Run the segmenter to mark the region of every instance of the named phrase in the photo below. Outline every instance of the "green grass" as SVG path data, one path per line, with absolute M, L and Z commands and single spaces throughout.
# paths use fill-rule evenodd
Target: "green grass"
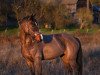
M 0 34 L 8 36 L 14 35 L 18 35 L 19 29 L 17 28 L 12 28 L 14 29 L 10 29 L 0 30 Z
M 58 30 L 44 29 L 40 29 L 40 32 L 44 34 L 52 34 L 63 33 L 67 33 L 72 34 L 77 32 L 82 33 L 88 33 L 92 34 L 96 32 L 100 32 L 100 29 L 62 29 Z M 16 35 L 17 36 L 19 32 L 19 28 L 17 27 L 15 28 L 10 28 L 3 30 L 5 29 L 1 30 L 0 28 L 0 34 L 3 35 L 9 36 L 14 35 Z
M 44 29 L 40 29 L 40 33 L 41 32 L 45 34 L 49 34 L 62 33 L 71 33 L 69 34 L 77 32 L 84 33 L 91 33 L 100 32 L 100 29 L 64 29 L 56 30 Z

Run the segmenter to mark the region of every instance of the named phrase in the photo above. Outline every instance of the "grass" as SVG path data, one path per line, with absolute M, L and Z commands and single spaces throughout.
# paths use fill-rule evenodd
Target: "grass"
M 14 35 L 18 35 L 19 30 L 18 27 L 12 27 L 8 28 L 4 28 L 0 29 L 0 34 L 2 35 L 9 36 Z
M 26 64 L 24 59 L 21 54 L 21 51 L 19 39 L 15 37 L 9 36 L 11 37 L 0 37 L 0 75 L 30 75 L 30 72 Z M 79 37 L 80 40 L 82 44 L 83 56 L 83 75 L 99 75 L 100 73 L 100 41 L 99 36 L 100 38 L 100 32 L 96 32 L 98 33 L 91 34 L 83 33 L 85 34 L 79 33 L 80 34 L 74 33 L 75 36 Z M 45 61 L 42 62 L 43 67 L 42 68 L 43 70 L 42 71 L 43 75 L 65 75 L 64 65 L 62 63 L 61 59 L 58 58 L 56 59 Z
M 88 33 L 92 34 L 98 32 L 100 32 L 100 29 L 62 29 L 58 30 L 44 29 L 40 29 L 40 32 L 44 34 L 50 34 L 63 33 L 70 33 L 71 34 L 79 32 L 80 33 Z M 0 35 L 5 36 L 13 36 L 11 35 L 16 36 L 17 36 L 19 32 L 19 28 L 15 27 L 14 28 L 2 29 L 0 29 Z
M 56 30 L 44 29 L 40 29 L 41 32 L 46 34 L 57 33 L 62 33 L 66 32 L 73 33 L 79 31 L 77 32 L 84 33 L 94 33 L 100 31 L 100 29 L 64 29 Z

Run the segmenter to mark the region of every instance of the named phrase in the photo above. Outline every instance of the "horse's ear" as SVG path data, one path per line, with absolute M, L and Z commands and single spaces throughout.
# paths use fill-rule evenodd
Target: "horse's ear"
M 34 18 L 36 15 L 35 13 L 33 16 L 33 14 L 30 16 Z
M 34 19 L 36 14 L 33 15 L 33 13 L 29 18 L 29 20 L 33 20 Z

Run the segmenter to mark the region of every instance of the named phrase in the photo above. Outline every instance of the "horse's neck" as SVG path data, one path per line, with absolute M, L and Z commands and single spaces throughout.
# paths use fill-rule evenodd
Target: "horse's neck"
M 39 43 L 36 42 L 31 36 L 31 35 L 26 34 L 22 31 L 20 31 L 20 36 L 21 46 L 24 48 L 33 47 L 31 46 L 38 47 Z
M 23 47 L 31 43 L 32 41 L 32 40 L 31 36 L 26 34 L 22 31 L 20 31 L 20 38 L 21 44 Z
M 21 45 L 22 47 L 25 43 L 25 34 L 23 30 L 21 28 L 20 30 L 20 39 Z

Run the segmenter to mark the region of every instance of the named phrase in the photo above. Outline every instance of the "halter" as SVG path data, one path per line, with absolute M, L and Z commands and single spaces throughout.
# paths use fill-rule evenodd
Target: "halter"
M 28 26 L 28 22 L 26 21 L 24 29 L 23 28 L 22 26 L 23 32 L 24 30 L 26 34 L 31 35 L 31 37 L 34 37 L 34 41 L 35 40 L 39 42 L 43 40 L 43 38 L 42 34 L 36 31 L 34 31 Z M 33 21 L 32 21 L 38 29 L 38 24 L 35 20 Z M 33 27 L 32 24 L 31 26 Z M 26 28 L 26 32 L 25 30 Z
M 41 33 L 37 32 L 34 31 L 34 35 L 33 35 L 36 41 L 39 42 L 43 40 L 43 35 Z M 30 29 L 30 27 L 29 29 L 28 24 L 26 24 L 27 29 L 28 27 L 28 33 Z M 38 27 L 38 26 L 37 22 L 34 22 L 37 27 Z
M 35 33 L 34 36 L 35 34 L 35 39 L 36 41 L 41 42 L 43 39 L 43 35 L 40 33 Z

